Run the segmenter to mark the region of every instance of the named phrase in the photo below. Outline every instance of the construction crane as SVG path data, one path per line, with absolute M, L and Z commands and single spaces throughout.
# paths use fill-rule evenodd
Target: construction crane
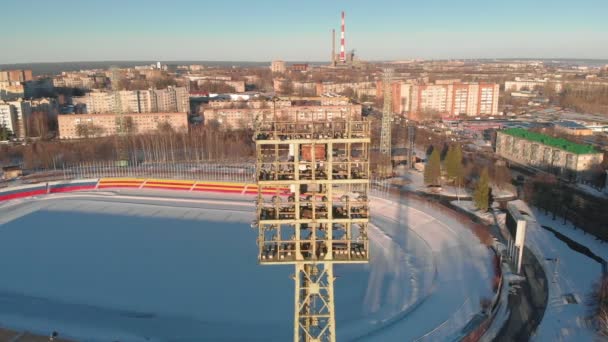
M 126 133 L 125 125 L 126 127 L 124 112 L 119 89 L 120 71 L 117 67 L 111 67 L 111 85 L 114 97 L 114 109 L 116 117 L 117 132 L 119 136 L 117 146 L 117 157 L 116 166 L 128 166 L 128 153 L 124 136 Z
M 275 115 L 274 120 L 259 121 L 255 126 L 257 195 L 256 204 L 256 218 L 252 225 L 258 232 L 258 262 L 263 265 L 295 265 L 294 320 L 294 342 L 336 342 L 336 326 L 333 264 L 368 263 L 370 254 L 368 232 L 369 216 L 369 166 L 370 126 L 368 121 L 279 121 Z
M 383 94 L 384 98 L 383 105 L 380 147 L 380 153 L 381 155 L 379 167 L 379 172 L 382 177 L 388 177 L 392 175 L 392 161 L 391 150 L 392 146 L 391 139 L 391 126 L 393 118 L 392 97 L 392 83 L 393 69 L 389 68 L 385 68 L 383 71 Z

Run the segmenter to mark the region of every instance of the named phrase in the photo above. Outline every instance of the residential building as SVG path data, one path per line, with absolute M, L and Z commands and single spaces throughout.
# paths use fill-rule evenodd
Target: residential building
M 309 65 L 305 63 L 296 63 L 291 65 L 290 64 L 289 69 L 292 71 L 297 71 L 304 72 L 308 71 Z
M 409 112 L 419 114 L 431 111 L 442 115 L 453 116 L 471 116 L 498 115 L 499 85 L 495 83 L 486 83 L 462 82 L 450 80 L 449 82 L 437 82 L 433 84 L 414 84 L 411 88 Z
M 284 73 L 286 70 L 286 64 L 284 61 L 280 60 L 275 60 L 271 62 L 271 66 L 270 68 L 273 73 Z
M 204 109 L 203 114 L 204 122 L 208 123 L 215 120 L 223 126 L 235 128 L 239 128 L 252 127 L 255 119 L 266 121 L 270 120 L 287 121 L 306 121 L 361 120 L 362 106 L 357 104 L 348 104 L 344 105 L 316 105 L 294 106 L 258 108 L 208 108 Z
M 393 81 L 391 85 L 392 95 L 392 103 L 393 113 L 402 114 L 408 113 L 411 108 L 411 104 L 412 84 L 408 81 Z M 374 95 L 378 97 L 383 97 L 384 90 L 383 81 L 376 81 L 376 92 Z
M 526 90 L 531 91 L 539 88 L 543 88 L 548 85 L 553 87 L 554 91 L 559 92 L 563 91 L 563 85 L 561 81 L 553 81 L 546 78 L 544 79 L 527 79 L 516 77 L 514 81 L 505 81 L 505 91 L 517 91 Z
M 524 165 L 557 172 L 563 175 L 571 175 L 579 179 L 584 178 L 586 172 L 601 164 L 603 160 L 603 153 L 596 150 L 590 145 L 585 145 L 574 143 L 564 139 L 556 138 L 546 135 L 519 128 L 510 128 L 497 132 L 496 153 L 500 156 L 513 162 Z
M 118 91 L 123 112 L 128 113 L 172 112 L 189 112 L 190 108 L 189 101 L 189 94 L 187 88 L 183 87 L 169 87 L 165 89 L 157 89 L 126 91 Z M 74 105 L 82 104 L 86 105 L 86 113 L 104 113 L 115 112 L 116 96 L 116 92 L 100 91 L 93 91 L 82 97 L 74 97 L 73 100 Z
M 31 105 L 30 101 L 19 99 L 14 101 L 8 101 L 0 102 L 0 125 L 3 124 L 12 131 L 17 139 L 25 139 L 27 135 L 27 122 L 31 114 Z
M 60 139 L 69 139 L 82 138 L 79 134 L 79 125 L 86 125 L 97 128 L 98 136 L 109 136 L 117 134 L 119 125 L 117 120 L 118 116 L 113 113 L 109 114 L 104 114 L 59 115 L 58 119 L 59 135 Z M 160 124 L 167 123 L 174 129 L 178 131 L 183 130 L 187 130 L 188 124 L 187 114 L 184 112 L 179 113 L 163 112 L 161 113 L 135 113 L 123 114 L 125 119 L 131 121 L 133 129 L 133 133 L 143 134 L 157 131 Z
M 9 82 L 13 83 L 18 82 L 24 82 L 33 80 L 32 71 L 30 70 L 5 70 L 0 72 L 0 82 Z
M 91 74 L 83 72 L 63 72 L 61 76 L 58 76 L 53 79 L 53 83 L 54 87 L 65 88 L 75 88 L 88 90 L 89 89 L 93 89 L 95 85 L 103 86 L 107 81 L 107 77 L 104 75 L 99 75 Z
M 14 132 L 16 125 L 17 124 L 15 115 L 11 105 L 7 103 L 1 102 L 0 103 L 0 127 L 4 127 Z
M 13 83 L 6 81 L 0 81 L 0 100 L 13 100 L 19 98 L 23 98 L 25 94 L 25 90 L 23 84 L 19 83 Z
M 316 92 L 318 96 L 329 93 L 338 94 L 342 93 L 350 88 L 354 92 L 355 96 L 368 95 L 372 94 L 376 96 L 376 84 L 373 82 L 343 82 L 339 83 L 329 82 L 324 82 L 320 83 L 317 83 L 317 87 Z

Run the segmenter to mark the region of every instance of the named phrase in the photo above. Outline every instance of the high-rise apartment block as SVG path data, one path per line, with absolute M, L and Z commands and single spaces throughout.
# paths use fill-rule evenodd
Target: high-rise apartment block
M 0 71 L 0 82 L 12 82 L 10 83 L 19 82 L 24 82 L 29 81 L 33 79 L 32 72 L 31 70 L 6 70 L 4 71 Z
M 27 122 L 31 114 L 31 105 L 30 101 L 20 99 L 15 101 L 8 101 L 0 102 L 0 124 L 9 129 L 13 132 L 16 138 L 24 140 L 27 135 Z
M 444 80 L 429 84 L 406 81 L 396 81 L 392 83 L 393 111 L 397 113 L 411 113 L 415 115 L 422 115 L 431 112 L 447 116 L 473 116 L 498 115 L 499 85 L 494 83 L 461 82 L 457 80 Z M 383 96 L 383 91 L 380 83 L 377 83 L 377 93 L 379 97 Z

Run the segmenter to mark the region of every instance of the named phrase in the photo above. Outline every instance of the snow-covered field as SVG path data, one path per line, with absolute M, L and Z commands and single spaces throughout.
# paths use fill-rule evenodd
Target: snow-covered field
M 91 341 L 283 341 L 291 339 L 293 328 L 293 269 L 289 266 L 258 266 L 256 259 L 256 232 L 248 226 L 252 219 L 252 198 L 233 195 L 193 195 L 154 191 L 123 191 L 119 193 L 89 193 L 54 195 L 0 204 L 0 269 L 4 270 L 0 288 L 0 325 L 45 334 L 55 329 L 64 336 Z M 339 340 L 399 341 L 412 340 L 444 340 L 458 333 L 479 309 L 480 298 L 491 298 L 491 255 L 464 226 L 417 203 L 399 204 L 375 198 L 372 202 L 372 262 L 368 265 L 336 266 L 336 309 Z

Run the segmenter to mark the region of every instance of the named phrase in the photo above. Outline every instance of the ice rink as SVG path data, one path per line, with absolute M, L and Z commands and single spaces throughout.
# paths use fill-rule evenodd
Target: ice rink
M 293 270 L 291 266 L 261 266 L 257 264 L 256 231 L 248 226 L 253 218 L 252 198 L 233 195 L 191 195 L 159 191 L 123 191 L 119 193 L 90 193 L 54 195 L 0 204 L 0 266 L 4 273 L 0 285 L 0 325 L 45 334 L 55 329 L 64 336 L 91 341 L 285 341 L 293 337 Z M 336 266 L 336 308 L 338 341 L 365 340 L 401 341 L 418 339 L 443 340 L 457 333 L 479 309 L 480 298 L 491 297 L 492 266 L 489 252 L 463 227 L 440 214 L 429 213 L 413 204 L 402 205 L 378 199 L 372 201 L 372 262 L 368 265 Z

